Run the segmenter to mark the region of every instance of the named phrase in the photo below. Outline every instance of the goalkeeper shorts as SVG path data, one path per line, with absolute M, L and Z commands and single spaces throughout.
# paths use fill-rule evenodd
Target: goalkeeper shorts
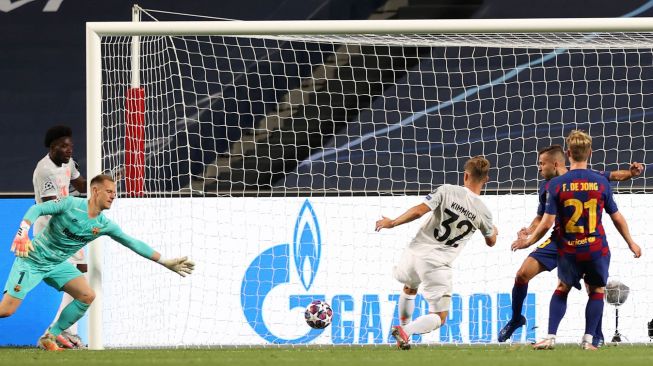
M 63 262 L 49 270 L 40 268 L 32 262 L 22 258 L 16 258 L 14 262 L 4 288 L 4 292 L 17 299 L 24 299 L 28 292 L 38 285 L 41 281 L 61 292 L 64 285 L 70 281 L 83 275 L 74 265 L 67 261 Z

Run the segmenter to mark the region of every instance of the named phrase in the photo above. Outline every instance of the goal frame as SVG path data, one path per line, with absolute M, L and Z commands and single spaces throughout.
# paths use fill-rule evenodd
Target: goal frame
M 135 17 L 133 22 L 86 22 L 86 110 L 87 176 L 92 177 L 102 172 L 101 142 L 102 136 L 102 69 L 101 36 L 132 36 L 137 43 L 139 36 L 230 35 L 257 36 L 274 35 L 399 34 L 425 34 L 484 33 L 506 34 L 514 33 L 627 32 L 653 32 L 653 18 L 574 18 L 518 19 L 412 20 L 353 20 L 321 21 L 185 21 L 139 22 Z M 103 349 L 102 336 L 102 257 L 101 244 L 96 240 L 89 245 L 89 281 L 96 294 L 96 298 L 89 311 L 89 348 L 95 350 Z M 138 69 L 132 71 L 132 76 L 138 78 Z M 132 47 L 132 51 L 138 53 L 138 47 Z M 138 84 L 138 80 L 132 80 L 132 86 Z M 131 64 L 138 66 L 138 61 Z M 90 178 L 88 190 L 90 193 Z

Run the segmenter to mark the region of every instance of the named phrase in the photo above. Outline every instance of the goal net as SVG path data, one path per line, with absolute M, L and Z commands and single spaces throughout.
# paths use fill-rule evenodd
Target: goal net
M 628 169 L 630 162 L 652 163 L 653 34 L 645 29 L 630 31 L 636 19 L 621 19 L 620 23 L 596 22 L 596 31 L 560 31 L 561 26 L 587 23 L 562 20 L 556 31 L 535 33 L 512 21 L 501 21 L 507 32 L 483 31 L 484 21 L 456 22 L 461 29 L 451 31 L 452 22 L 318 22 L 312 23 L 208 22 L 89 24 L 89 145 L 98 145 L 89 155 L 89 173 L 105 171 L 117 176 L 119 197 L 108 214 L 128 233 L 146 242 L 168 257 L 188 255 L 198 264 L 194 275 L 182 279 L 107 239 L 93 249 L 102 278 L 100 313 L 90 323 L 103 347 L 127 347 L 304 344 L 384 344 L 390 342 L 390 328 L 397 323 L 397 302 L 402 285 L 392 278 L 392 269 L 421 221 L 376 233 L 373 225 L 382 215 L 396 217 L 443 183 L 462 184 L 462 166 L 469 157 L 483 154 L 492 164 L 484 198 L 500 231 L 498 245 L 487 248 L 476 234 L 454 264 L 452 307 L 445 325 L 433 333 L 412 338 L 417 343 L 493 343 L 511 315 L 511 294 L 515 273 L 531 250 L 509 251 L 517 232 L 537 215 L 538 149 L 563 142 L 571 129 L 585 129 L 593 138 L 592 169 L 602 170 Z M 603 217 L 612 253 L 610 277 L 630 287 L 629 299 L 619 307 L 619 330 L 626 342 L 648 342 L 646 323 L 653 315 L 652 282 L 646 271 L 653 263 L 647 254 L 635 261 L 608 218 Z M 617 202 L 640 246 L 650 241 L 645 222 L 653 215 L 648 172 L 638 178 L 614 184 Z M 528 323 L 513 335 L 514 342 L 529 342 L 546 334 L 549 300 L 557 281 L 556 271 L 543 273 L 531 281 L 523 311 Z M 584 330 L 585 292 L 573 290 L 557 336 L 559 342 L 579 342 Z M 334 310 L 333 325 L 323 330 L 311 330 L 304 321 L 304 307 L 314 299 L 325 299 Z M 615 330 L 615 307 L 606 303 L 602 328 L 608 342 Z M 415 316 L 429 311 L 426 302 L 418 295 Z M 545 19 L 534 24 L 544 30 Z

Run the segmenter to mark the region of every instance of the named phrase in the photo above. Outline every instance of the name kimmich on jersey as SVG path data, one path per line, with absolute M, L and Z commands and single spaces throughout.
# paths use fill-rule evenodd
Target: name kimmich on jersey
M 424 203 L 431 208 L 432 212 L 408 246 L 414 252 L 427 261 L 438 264 L 451 264 L 476 230 L 480 230 L 485 237 L 491 237 L 493 233 L 492 215 L 479 196 L 465 187 L 445 184 L 441 186 L 434 192 L 426 196 Z

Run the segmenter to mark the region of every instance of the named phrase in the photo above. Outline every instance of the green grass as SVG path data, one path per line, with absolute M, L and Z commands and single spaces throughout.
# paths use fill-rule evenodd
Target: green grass
M 534 351 L 528 345 L 510 346 L 496 346 L 418 346 L 409 351 L 400 351 L 390 346 L 364 347 L 268 348 L 191 349 L 123 350 L 45 352 L 36 349 L 16 348 L 0 348 L 0 365 L 49 365 L 81 366 L 104 365 L 250 365 L 311 366 L 333 365 L 337 366 L 356 365 L 380 366 L 385 365 L 401 366 L 427 365 L 440 366 L 493 365 L 508 366 L 512 365 L 529 366 L 545 365 L 550 366 L 585 365 L 597 366 L 604 365 L 616 366 L 653 365 L 653 346 L 635 345 L 607 346 L 597 351 L 583 351 L 577 346 L 561 346 L 551 351 Z

